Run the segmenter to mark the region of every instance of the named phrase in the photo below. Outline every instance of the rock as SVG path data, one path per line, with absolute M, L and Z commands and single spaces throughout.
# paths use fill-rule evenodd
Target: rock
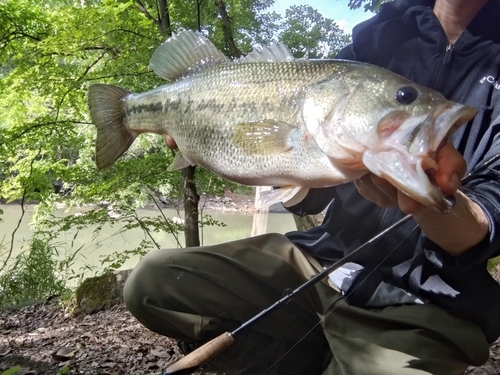
M 132 270 L 129 269 L 106 274 L 99 276 L 86 279 L 79 285 L 75 292 L 76 296 L 77 309 L 86 314 L 92 314 L 102 310 L 108 309 L 112 306 L 123 303 L 123 298 L 122 294 L 124 285 Z

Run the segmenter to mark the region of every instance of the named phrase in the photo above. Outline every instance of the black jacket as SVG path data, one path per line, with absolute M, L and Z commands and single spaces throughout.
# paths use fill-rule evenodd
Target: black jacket
M 413 220 L 389 236 L 375 247 L 365 252 L 357 262 L 365 267 L 364 277 L 358 277 L 349 291 L 355 290 L 349 298 L 354 304 L 363 305 L 382 281 L 407 290 L 453 313 L 478 324 L 490 343 L 500 336 L 500 285 L 492 279 L 486 269 L 487 259 L 500 254 L 500 160 L 492 161 L 485 169 L 480 167 L 500 152 L 500 1 L 492 0 L 482 9 L 453 46 L 448 43 L 445 33 L 432 10 L 434 0 L 401 0 L 383 5 L 377 15 L 354 28 L 353 43 L 341 52 L 337 58 L 361 61 L 382 66 L 420 84 L 442 92 L 449 100 L 474 105 L 478 110 L 475 119 L 458 130 L 453 139 L 454 144 L 466 159 L 471 176 L 464 181 L 461 190 L 482 207 L 490 222 L 489 234 L 485 240 L 459 257 L 452 257 L 427 238 Z M 286 235 L 296 244 L 326 264 L 342 257 L 405 215 L 396 208 L 382 209 L 360 196 L 354 185 L 351 183 L 332 188 L 316 189 L 310 192 L 305 200 L 290 210 L 299 214 L 319 212 L 331 202 L 323 225 L 308 232 L 293 232 Z

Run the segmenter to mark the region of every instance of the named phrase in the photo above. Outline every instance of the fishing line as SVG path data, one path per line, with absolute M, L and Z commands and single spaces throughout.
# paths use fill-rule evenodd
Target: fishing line
M 348 301 L 348 298 L 376 271 L 401 245 L 418 227 L 416 224 L 401 240 L 393 249 L 389 251 L 385 257 L 381 259 L 378 263 L 359 283 L 354 289 L 347 294 L 342 296 L 339 300 L 335 301 L 327 310 L 322 319 L 321 319 L 308 331 L 289 349 L 269 367 L 262 375 L 266 374 L 275 366 L 281 361 L 298 345 L 317 327 L 332 313 L 341 306 Z
M 370 271 L 358 285 L 347 295 L 332 304 L 325 314 L 309 331 L 304 334 L 302 338 L 298 341 L 266 370 L 263 375 L 267 374 L 271 369 L 275 366 L 299 344 L 319 325 L 332 313 L 344 303 L 348 300 L 349 296 L 353 294 L 394 252 L 411 234 L 419 226 L 415 224 L 415 227 L 391 250 L 377 265 L 374 269 Z M 499 159 L 500 159 L 500 153 L 492 157 L 482 164 L 478 166 L 468 174 L 462 178 L 462 184 L 469 182 L 469 180 L 479 173 L 484 170 L 491 170 L 496 176 L 500 175 L 500 172 L 499 172 L 489 166 Z

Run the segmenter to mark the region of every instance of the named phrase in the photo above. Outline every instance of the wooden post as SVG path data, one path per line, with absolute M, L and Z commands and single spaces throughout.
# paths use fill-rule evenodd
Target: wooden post
M 255 210 L 253 217 L 253 222 L 252 227 L 251 236 L 255 236 L 267 233 L 267 225 L 268 221 L 269 207 L 268 206 L 258 209 L 260 210 Z M 257 207 L 262 192 L 271 190 L 273 188 L 269 186 L 259 186 L 256 188 L 255 199 L 255 207 Z

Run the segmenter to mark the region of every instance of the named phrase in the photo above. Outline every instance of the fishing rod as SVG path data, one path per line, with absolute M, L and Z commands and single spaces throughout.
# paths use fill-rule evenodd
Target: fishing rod
M 217 337 L 208 342 L 171 365 L 161 375 L 185 375 L 190 374 L 195 371 L 200 367 L 206 364 L 229 347 L 234 341 L 236 336 L 270 313 L 289 302 L 295 296 L 310 286 L 325 278 L 332 272 L 339 268 L 350 261 L 371 246 L 381 240 L 384 236 L 398 228 L 410 220 L 411 215 L 407 215 L 390 226 L 336 262 L 326 268 L 307 281 L 302 284 L 295 289 L 288 291 L 284 296 L 267 308 L 248 320 L 232 332 L 225 332 Z
M 217 337 L 208 342 L 171 365 L 161 375 L 186 375 L 190 374 L 209 362 L 233 344 L 236 336 L 270 313 L 289 302 L 295 296 L 310 286 L 325 278 L 332 272 L 344 265 L 363 252 L 368 248 L 381 240 L 384 236 L 398 228 L 410 220 L 412 216 L 408 214 L 348 254 L 293 290 L 288 291 L 285 296 L 280 299 L 267 308 L 248 320 L 232 332 L 225 332 Z M 462 183 L 466 182 L 477 173 L 483 171 L 500 158 L 500 153 L 489 159 L 469 173 L 462 179 Z

